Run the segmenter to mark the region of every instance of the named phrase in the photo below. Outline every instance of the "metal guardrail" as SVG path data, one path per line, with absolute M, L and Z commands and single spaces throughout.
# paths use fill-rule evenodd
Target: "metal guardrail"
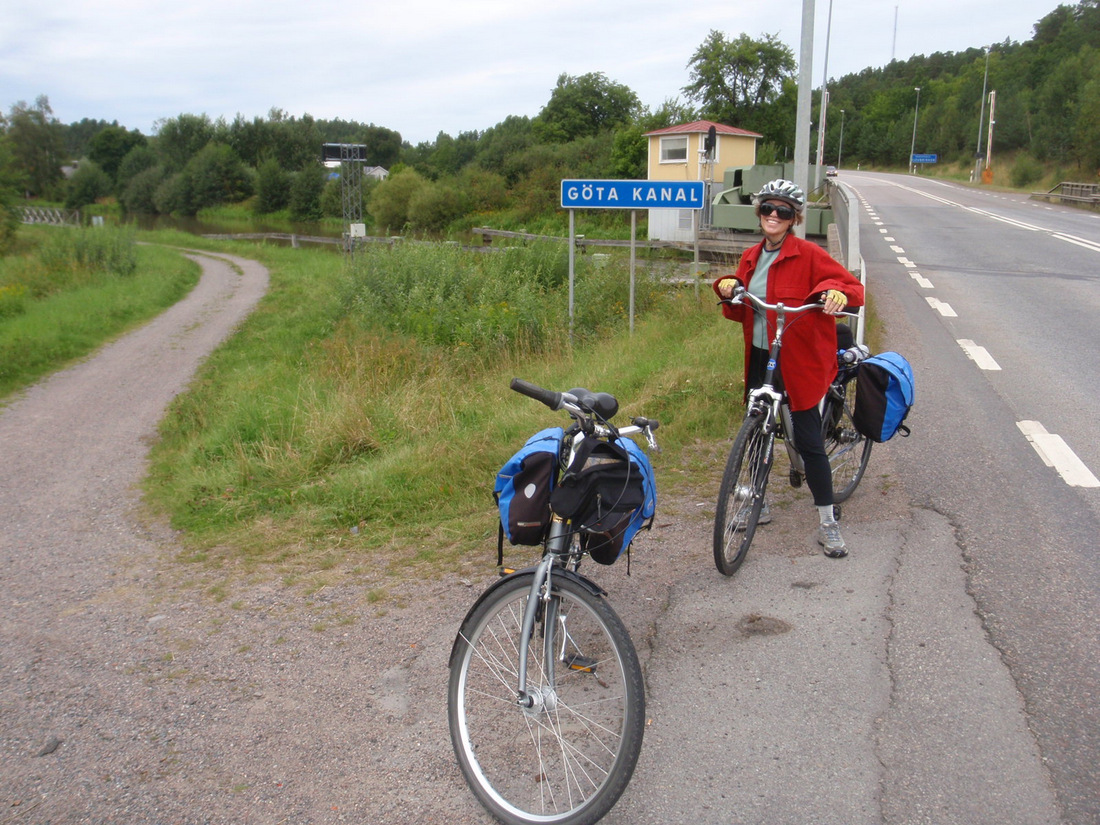
M 80 210 L 69 210 L 53 207 L 21 206 L 22 218 L 22 224 L 39 224 L 59 226 L 80 225 Z
M 836 258 L 866 286 L 866 268 L 860 247 L 859 205 L 854 192 L 840 181 L 829 179 L 828 184 L 829 199 L 833 212 L 833 224 L 829 227 L 836 232 L 830 235 L 830 252 Z M 861 309 L 856 322 L 855 338 L 858 344 L 864 343 L 865 331 L 865 309 Z M 840 249 L 834 252 L 832 248 L 835 243 Z
M 1042 200 L 1053 203 L 1075 203 L 1093 206 L 1100 205 L 1100 184 L 1062 181 L 1046 192 L 1034 192 L 1030 195 L 1031 199 Z

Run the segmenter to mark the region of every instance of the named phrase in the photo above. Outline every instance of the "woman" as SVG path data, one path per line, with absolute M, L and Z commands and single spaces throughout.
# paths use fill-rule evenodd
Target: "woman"
M 785 328 L 779 378 L 789 397 L 796 445 L 805 465 L 806 480 L 819 512 L 818 542 L 828 557 L 841 558 L 848 552 L 834 515 L 831 467 L 822 442 L 820 404 L 837 371 L 837 325 L 832 316 L 848 307 L 862 306 L 865 292 L 859 281 L 819 246 L 793 235 L 792 228 L 802 222 L 805 199 L 802 190 L 790 181 L 779 179 L 767 183 L 752 199 L 765 239 L 745 252 L 733 277 L 719 278 L 713 288 L 721 298 L 729 298 L 738 284 L 766 302 L 794 306 L 824 300 L 824 312 L 808 312 Z M 725 317 L 742 323 L 744 329 L 746 392 L 763 384 L 770 343 L 775 333 L 775 313 L 757 314 L 748 305 L 721 305 Z M 758 524 L 770 521 L 770 512 L 764 511 Z

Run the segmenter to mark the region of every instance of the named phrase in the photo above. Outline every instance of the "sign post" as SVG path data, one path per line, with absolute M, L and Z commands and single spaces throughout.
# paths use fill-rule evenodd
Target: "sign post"
M 693 227 L 697 227 L 697 213 L 704 207 L 705 193 L 705 181 L 667 181 L 562 179 L 561 184 L 561 207 L 569 210 L 569 308 L 570 340 L 572 341 L 574 307 L 573 303 L 575 270 L 574 250 L 575 244 L 574 210 L 578 208 L 593 209 L 631 209 L 630 283 L 629 320 L 631 334 L 634 324 L 636 217 L 633 210 L 661 208 L 693 209 Z M 698 230 L 694 235 L 696 267 L 698 271 Z

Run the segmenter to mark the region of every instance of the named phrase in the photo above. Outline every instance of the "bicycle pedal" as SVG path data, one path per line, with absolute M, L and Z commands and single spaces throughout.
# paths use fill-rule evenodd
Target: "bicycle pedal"
M 563 663 L 571 670 L 588 673 L 595 673 L 597 665 L 597 660 L 578 654 L 569 654 L 562 658 Z
M 796 471 L 793 470 L 789 472 L 789 483 L 792 488 L 801 488 L 803 481 L 803 476 Z

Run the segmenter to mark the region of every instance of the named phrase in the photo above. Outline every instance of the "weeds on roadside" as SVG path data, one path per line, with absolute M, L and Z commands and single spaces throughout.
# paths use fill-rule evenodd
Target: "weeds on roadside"
M 273 271 L 269 295 L 237 335 L 212 357 L 191 391 L 177 400 L 163 425 L 163 442 L 156 447 L 148 492 L 209 562 L 276 566 L 285 571 L 343 570 L 411 565 L 454 566 L 474 547 L 481 554 L 497 534 L 491 489 L 496 470 L 529 433 L 551 424 L 546 409 L 509 391 L 507 382 L 515 375 L 555 388 L 585 386 L 618 394 L 626 406 L 620 416 L 643 413 L 662 418 L 662 463 L 682 445 L 725 435 L 739 403 L 733 337 L 711 305 L 684 289 L 637 277 L 635 335 L 628 331 L 629 281 L 624 263 L 581 258 L 575 276 L 573 334 L 570 344 L 567 251 L 559 244 L 488 253 L 412 243 L 362 254 L 351 267 L 329 252 L 264 248 L 260 254 Z
M 0 260 L 0 398 L 79 357 L 84 356 L 110 338 L 151 317 L 180 299 L 197 281 L 197 266 L 164 249 L 137 246 L 133 230 L 104 227 L 91 228 L 21 227 L 18 251 Z

